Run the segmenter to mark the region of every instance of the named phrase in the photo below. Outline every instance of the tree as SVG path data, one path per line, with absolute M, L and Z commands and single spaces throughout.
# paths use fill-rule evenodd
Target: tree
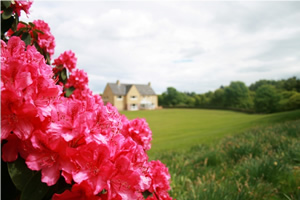
M 270 85 L 263 85 L 257 89 L 256 94 L 254 100 L 255 111 L 257 112 L 264 113 L 271 113 L 277 111 L 278 105 L 279 105 L 280 97 L 274 86 Z
M 185 95 L 183 93 L 179 92 L 173 87 L 168 87 L 166 92 L 163 93 L 161 99 L 162 105 L 169 106 L 173 106 L 181 104 L 184 104 L 185 100 Z
M 291 108 L 294 109 L 299 109 L 300 107 L 300 93 L 295 93 L 294 95 L 289 98 L 289 103 Z
M 219 106 L 223 107 L 225 103 L 225 90 L 221 88 L 220 88 L 216 90 L 213 95 L 211 99 L 211 104 L 215 106 Z
M 237 108 L 250 108 L 251 106 L 249 91 L 247 87 L 243 82 L 239 81 L 234 81 L 236 82 L 231 82 L 229 86 L 227 87 L 225 87 L 224 96 L 225 94 L 225 105 L 226 107 Z

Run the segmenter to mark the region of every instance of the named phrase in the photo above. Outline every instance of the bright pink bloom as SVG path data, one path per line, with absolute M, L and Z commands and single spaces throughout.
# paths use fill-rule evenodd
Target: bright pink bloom
M 102 193 L 97 195 L 94 195 L 93 192 L 87 182 L 85 181 L 80 184 L 74 184 L 72 187 L 71 191 L 69 190 L 65 190 L 63 193 L 59 194 L 54 194 L 52 198 L 52 200 L 99 200 L 103 199 L 101 197 Z
M 38 43 L 40 47 L 50 54 L 51 57 L 54 53 L 55 43 L 55 39 L 51 32 L 50 33 L 50 28 L 47 23 L 42 20 L 35 20 L 32 22 L 36 25 L 35 26 L 34 28 L 43 32 L 43 35 L 42 33 L 38 33 Z
M 51 65 L 54 65 L 58 67 L 61 66 L 68 69 L 71 73 L 76 67 L 77 58 L 75 57 L 75 53 L 70 50 L 68 51 L 63 52 L 65 53 L 60 54 L 60 56 L 54 60 L 53 64 Z
M 103 144 L 98 144 L 94 142 L 81 146 L 77 148 L 77 154 L 71 159 L 75 162 L 78 169 L 73 171 L 73 179 L 75 182 L 80 184 L 84 181 L 86 181 L 92 189 L 95 195 L 99 193 L 104 189 L 107 189 L 107 182 L 109 178 L 114 172 L 113 163 L 109 159 L 110 151 L 107 145 Z
M 146 176 L 147 164 L 147 160 L 137 159 L 138 151 L 142 150 L 144 152 L 131 138 L 125 138 L 123 135 L 119 134 L 114 136 L 111 140 L 110 144 L 111 154 L 111 160 L 114 161 L 114 172 L 110 178 L 108 184 L 109 187 L 108 192 L 108 199 L 140 199 L 142 196 L 142 192 L 146 190 L 150 187 L 151 179 Z
M 29 31 L 29 32 L 31 35 L 32 40 L 31 45 L 33 45 L 35 38 L 32 30 L 37 30 L 42 31 L 42 33 L 38 32 L 37 31 L 38 40 L 36 41 L 43 51 L 49 53 L 49 54 L 51 58 L 54 53 L 55 43 L 55 39 L 51 32 L 50 33 L 50 28 L 47 23 L 42 20 L 35 20 L 32 22 L 35 26 L 34 27 L 28 26 L 30 30 Z M 19 23 L 17 27 L 17 31 L 22 28 L 26 27 L 24 24 L 20 23 Z M 14 33 L 11 29 L 7 32 L 7 36 L 10 37 Z
M 21 16 L 21 11 L 23 10 L 27 15 L 29 14 L 29 10 L 33 2 L 32 0 L 27 1 L 25 0 L 14 0 L 16 1 L 12 2 L 10 7 L 14 9 L 12 10 L 19 16 Z
M 157 198 L 156 197 L 156 196 L 160 197 L 157 199 L 165 199 L 167 200 L 172 199 L 167 192 L 167 191 L 171 189 L 170 186 L 170 179 L 171 177 L 166 166 L 158 160 L 157 161 L 153 161 L 149 162 L 149 175 L 152 180 L 151 186 L 149 189 L 149 190 L 151 193 L 155 193 L 155 195 L 153 195 L 153 199 Z
M 85 141 L 90 142 L 94 141 L 100 144 L 104 143 L 107 144 L 111 139 L 114 135 L 119 134 L 119 131 L 122 127 L 120 115 L 115 107 L 114 107 L 109 104 L 105 107 L 102 102 L 102 104 L 94 104 L 94 106 L 91 106 L 91 104 L 88 104 L 87 110 L 90 110 L 87 114 L 86 113 L 87 118 L 87 122 L 88 128 L 90 130 L 89 135 L 88 134 Z M 94 108 L 94 111 L 91 111 L 90 109 Z M 95 107 L 95 105 L 99 105 L 99 107 Z
M 52 121 L 47 132 L 62 137 L 67 143 L 75 138 L 79 138 L 83 137 L 86 133 L 85 116 L 84 111 L 85 113 L 85 110 L 83 106 L 83 102 L 80 101 L 75 99 L 67 98 L 61 98 L 61 99 L 52 105 L 56 108 L 54 108 L 51 115 L 51 119 Z
M 123 127 L 122 134 L 128 137 L 129 136 L 146 150 L 148 150 L 151 148 L 152 132 L 149 127 L 148 124 L 145 119 L 137 119 L 139 118 L 130 121 L 123 118 Z
M 172 200 L 172 197 L 170 197 L 167 191 L 158 191 L 152 194 L 153 195 L 148 196 L 146 200 Z
M 74 87 L 76 89 L 83 90 L 87 88 L 88 88 L 88 78 L 87 73 L 82 70 L 77 69 L 73 71 L 69 77 L 68 81 L 66 85 L 67 88 L 72 87 Z
M 48 186 L 54 185 L 60 177 L 60 170 L 64 169 L 64 166 L 68 166 L 71 165 L 69 159 L 65 156 L 66 148 L 66 143 L 58 138 L 59 137 L 54 137 L 48 134 L 46 134 L 40 131 L 35 131 L 31 139 L 32 147 L 28 153 L 28 155 L 25 159 L 27 165 L 29 169 L 38 171 L 41 170 L 42 172 L 42 182 L 46 182 Z
M 3 144 L 2 145 L 2 157 L 3 161 L 7 162 L 11 162 L 15 161 L 18 157 L 18 153 L 19 149 L 18 147 L 21 147 L 21 141 L 16 135 L 12 134 L 10 134 L 7 138 L 7 143 Z
M 1 139 L 6 139 L 9 133 L 12 132 L 23 140 L 28 138 L 36 125 L 37 125 L 41 128 L 41 122 L 50 114 L 48 105 L 49 105 L 58 97 L 61 92 L 61 87 L 56 85 L 54 81 L 51 79 L 52 73 L 51 67 L 45 64 L 45 61 L 43 57 L 34 47 L 28 46 L 26 51 L 24 42 L 19 37 L 11 37 L 7 45 L 3 45 L 1 49 L 1 107 Z

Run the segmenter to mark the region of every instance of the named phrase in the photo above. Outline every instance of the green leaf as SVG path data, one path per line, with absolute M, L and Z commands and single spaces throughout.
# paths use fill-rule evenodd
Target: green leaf
M 50 55 L 47 51 L 46 55 L 45 59 L 46 57 L 46 62 L 49 66 L 51 64 L 51 60 Z
M 65 68 L 62 70 L 60 75 L 62 80 L 65 81 L 67 79 L 67 75 L 66 68 Z
M 7 10 L 6 8 L 2 14 L 2 18 L 5 20 L 9 19 L 12 15 L 13 11 L 13 9 L 11 8 L 7 8 Z
M 29 25 L 32 27 L 36 27 L 34 26 L 36 25 L 31 22 L 29 22 Z
M 17 16 L 15 16 L 13 24 L 12 23 L 12 28 L 10 28 L 14 31 L 18 30 L 17 29 L 17 26 L 19 22 L 19 17 Z
M 32 31 L 34 40 L 38 40 L 38 35 L 36 31 L 34 30 Z
M 22 21 L 19 22 L 22 24 L 28 26 L 28 24 Z
M 19 29 L 20 31 L 27 32 L 28 30 L 28 28 L 27 27 L 23 27 Z
M 43 51 L 37 42 L 38 41 L 34 41 L 34 43 L 33 43 L 37 50 L 43 55 Z
M 12 15 L 9 19 L 5 20 L 1 19 L 1 33 L 2 35 L 10 29 L 14 21 L 14 17 L 13 19 Z
M 31 44 L 31 36 L 28 32 L 24 32 L 26 33 L 23 33 L 21 38 L 25 43 L 27 45 Z
M 152 197 L 152 193 L 147 190 L 143 192 L 142 191 L 143 196 L 145 199 L 149 196 L 151 195 Z
M 43 198 L 47 193 L 50 187 L 47 186 L 47 184 L 41 182 L 41 174 L 42 173 L 38 172 L 31 178 L 23 189 L 22 191 L 20 200 L 42 200 Z
M 66 91 L 65 96 L 68 97 L 72 94 L 75 89 L 73 86 L 71 87 L 66 89 L 65 91 L 65 93 Z
M 28 169 L 23 159 L 19 157 L 16 161 L 7 163 L 8 171 L 11 178 L 14 184 L 18 190 L 22 191 L 25 186 L 30 179 L 34 176 L 34 172 L 32 170 Z
M 44 34 L 44 32 L 40 30 L 36 29 L 35 30 L 39 33 Z
M 15 32 L 11 35 L 14 36 L 20 36 L 23 32 L 24 31 L 19 30 Z
M 4 6 L 6 8 L 10 7 L 11 3 L 11 1 L 1 1 L 1 2 Z

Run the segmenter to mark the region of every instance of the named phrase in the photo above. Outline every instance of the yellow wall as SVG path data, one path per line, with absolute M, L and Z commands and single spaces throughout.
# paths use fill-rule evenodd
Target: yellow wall
M 158 107 L 158 99 L 157 95 L 151 95 L 143 96 L 138 92 L 137 88 L 133 85 L 132 86 L 129 90 L 126 96 L 122 96 L 122 98 L 121 99 L 114 95 L 111 89 L 107 84 L 103 93 L 102 98 L 105 105 L 109 102 L 119 110 L 123 110 L 148 109 L 154 109 Z M 145 108 L 140 105 L 144 102 L 149 102 L 153 103 L 154 106 L 150 108 Z M 136 96 L 133 99 L 132 96 Z M 134 104 L 137 106 L 132 106 Z
M 125 101 L 124 95 L 123 97 L 122 95 L 120 99 L 119 96 L 114 96 L 114 106 L 119 110 L 125 110 L 124 103 L 124 99 Z
M 118 96 L 115 96 L 112 91 L 110 87 L 107 85 L 109 84 L 107 84 L 103 93 L 102 98 L 105 105 L 109 102 L 119 110 L 123 110 L 125 109 L 124 106 L 124 99 L 125 99 L 123 95 L 121 100 L 120 98 L 119 100 Z
M 150 101 L 152 105 L 153 103 L 153 107 L 149 108 L 144 108 L 141 106 L 140 105 L 140 109 L 156 109 L 158 106 L 158 99 L 157 95 L 149 95 L 145 96 L 141 96 L 140 99 L 140 104 L 143 104 L 145 102 L 149 103 Z
M 113 95 L 111 88 L 107 85 L 109 84 L 107 84 L 103 93 L 102 96 L 103 101 L 105 105 L 109 102 L 113 105 L 114 103 L 114 93 Z
M 135 104 L 137 109 L 139 109 L 140 94 L 139 93 L 136 87 L 133 85 L 129 90 L 126 96 L 126 106 L 125 106 L 127 110 L 130 110 L 135 109 L 131 106 L 134 104 Z M 135 96 L 135 98 L 131 98 L 134 96 Z

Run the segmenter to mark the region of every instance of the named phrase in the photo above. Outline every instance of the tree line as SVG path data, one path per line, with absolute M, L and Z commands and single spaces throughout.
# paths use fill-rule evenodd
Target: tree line
M 247 87 L 245 83 L 241 81 L 232 81 L 229 86 L 222 86 L 214 91 L 210 91 L 203 94 L 197 94 L 194 92 L 182 92 L 178 91 L 173 87 L 168 87 L 165 92 L 158 96 L 159 105 L 166 107 L 191 107 L 208 108 L 229 109 L 261 113 L 270 113 L 291 110 L 300 108 L 300 80 L 296 77 L 291 77 L 291 78 L 279 80 L 260 80 Z

